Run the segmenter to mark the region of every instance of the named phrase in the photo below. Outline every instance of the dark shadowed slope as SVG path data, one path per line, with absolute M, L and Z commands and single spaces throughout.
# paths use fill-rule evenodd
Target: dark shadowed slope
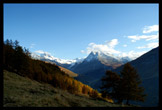
M 146 53 L 140 57 L 130 62 L 131 65 L 136 68 L 142 80 L 142 85 L 143 85 L 145 89 L 145 93 L 149 96 L 146 97 L 146 101 L 143 103 L 137 103 L 143 106 L 157 106 L 159 102 L 159 47 L 158 47 L 154 49 L 153 49 L 150 51 Z M 119 73 L 119 71 L 124 67 L 122 66 L 114 70 L 115 71 Z

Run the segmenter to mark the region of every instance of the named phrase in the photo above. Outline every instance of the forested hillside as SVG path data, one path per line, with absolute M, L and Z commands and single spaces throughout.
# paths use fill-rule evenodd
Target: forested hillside
M 6 40 L 4 44 L 3 43 L 4 53 L 3 51 L 4 56 L 3 61 L 4 65 L 4 69 L 14 72 L 22 76 L 30 78 L 30 79 L 38 81 L 38 82 L 51 84 L 53 86 L 69 92 L 73 94 L 85 94 L 91 97 L 96 98 L 102 98 L 100 93 L 98 93 L 98 91 L 91 88 L 90 86 L 86 85 L 85 85 L 79 81 L 75 80 L 74 78 L 70 77 L 62 71 L 60 69 L 57 65 L 43 62 L 43 61 L 31 59 L 30 54 L 30 52 L 26 49 L 24 47 L 24 49 L 20 46 L 19 45 L 18 41 L 13 42 L 12 40 Z M 104 99 L 111 102 L 113 101 L 110 99 Z

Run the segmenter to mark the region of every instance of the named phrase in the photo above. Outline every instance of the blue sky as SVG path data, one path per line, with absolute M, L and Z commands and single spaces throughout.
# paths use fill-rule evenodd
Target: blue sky
M 4 4 L 4 40 L 9 39 L 18 40 L 23 47 L 29 48 L 30 51 L 33 52 L 41 53 L 42 51 L 47 52 L 56 57 L 63 59 L 68 59 L 81 58 L 87 56 L 90 51 L 102 51 L 111 53 L 115 55 L 121 56 L 125 56 L 136 57 L 158 46 L 159 39 L 158 35 L 159 17 L 159 4 Z

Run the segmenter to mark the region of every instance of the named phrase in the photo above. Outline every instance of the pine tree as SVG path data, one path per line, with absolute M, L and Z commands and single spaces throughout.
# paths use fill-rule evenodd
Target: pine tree
M 104 97 L 108 97 L 113 98 L 119 100 L 120 96 L 117 88 L 119 88 L 119 86 L 120 76 L 114 72 L 108 70 L 107 72 L 106 70 L 106 77 L 104 77 L 102 78 L 102 82 L 103 84 L 101 88 L 102 90 L 102 96 Z
M 115 72 L 109 71 L 106 72 L 106 77 L 102 78 L 102 83 L 103 83 L 101 88 L 102 92 L 102 96 L 105 97 L 109 97 L 114 99 L 118 101 L 118 103 L 122 103 L 124 99 L 125 101 L 126 99 L 126 104 L 130 104 L 129 103 L 130 100 L 135 101 L 144 101 L 146 95 L 142 92 L 144 92 L 144 88 L 140 85 L 142 81 L 141 80 L 138 74 L 136 69 L 132 67 L 128 62 L 127 64 L 125 64 L 121 72 L 120 71 L 121 75 L 116 74 Z
M 125 64 L 121 72 L 121 76 L 120 87 L 123 89 L 120 89 L 120 93 L 122 97 L 121 97 L 122 99 L 127 101 L 126 104 L 129 104 L 129 100 L 138 101 L 144 101 L 145 96 L 147 96 L 142 92 L 144 92 L 144 88 L 140 86 L 141 82 L 141 80 L 135 68 L 134 68 L 128 63 L 126 64 Z

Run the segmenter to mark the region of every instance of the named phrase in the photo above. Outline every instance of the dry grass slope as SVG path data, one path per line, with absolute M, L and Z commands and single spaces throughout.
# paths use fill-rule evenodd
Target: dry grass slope
M 49 107 L 119 107 L 123 105 L 119 105 L 106 102 L 107 101 L 93 99 L 85 96 L 82 96 L 71 94 L 65 91 L 55 88 L 48 84 L 45 84 L 34 81 L 28 78 L 22 77 L 14 73 L 4 70 L 3 72 L 4 80 L 4 89 L 3 106 L 6 107 Z

